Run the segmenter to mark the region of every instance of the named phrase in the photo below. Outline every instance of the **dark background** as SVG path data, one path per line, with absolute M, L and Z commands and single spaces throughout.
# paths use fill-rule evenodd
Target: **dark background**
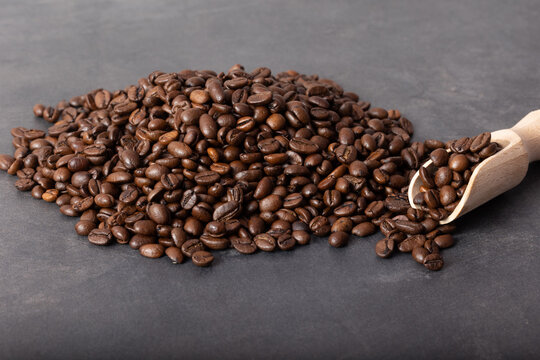
M 75 220 L 61 215 L 55 206 L 15 191 L 13 178 L 0 173 L 0 358 L 79 358 L 373 358 L 465 358 L 492 359 L 537 357 L 540 349 L 539 271 L 540 163 L 532 165 L 524 183 L 460 220 L 456 246 L 444 252 L 445 268 L 433 274 L 411 260 L 409 253 L 385 261 L 374 256 L 374 244 L 382 235 L 352 240 L 345 249 L 333 249 L 322 239 L 288 253 L 241 255 L 231 251 L 217 253 L 214 266 L 202 270 L 190 263 L 174 266 L 166 258 L 150 261 L 126 246 L 96 247 L 74 233 Z M 122 88 L 154 70 L 175 71 L 187 68 L 226 70 L 237 62 L 249 69 L 266 65 L 276 72 L 290 69 L 331 78 L 376 106 L 399 109 L 415 123 L 416 139 L 437 138 L 443 140 L 510 127 L 528 112 L 540 107 L 540 1 L 327 1 L 133 1 L 0 1 L 0 153 L 12 153 L 10 128 L 17 126 L 46 128 L 45 122 L 32 118 L 33 103 L 53 104 L 102 86 L 111 90 Z

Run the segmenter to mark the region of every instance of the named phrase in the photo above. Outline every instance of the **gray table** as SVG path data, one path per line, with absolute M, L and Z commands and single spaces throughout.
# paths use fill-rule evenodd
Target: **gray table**
M 445 252 L 445 269 L 432 274 L 403 254 L 387 261 L 376 258 L 373 247 L 380 235 L 352 241 L 346 249 L 332 249 L 322 239 L 292 252 L 244 256 L 222 251 L 211 268 L 199 269 L 189 263 L 174 267 L 167 259 L 147 260 L 127 247 L 97 248 L 73 232 L 74 220 L 61 216 L 56 207 L 14 191 L 14 178 L 0 173 L 0 358 L 213 358 L 477 358 L 482 359 L 537 358 L 540 348 L 540 262 L 537 255 L 540 249 L 540 162 L 531 166 L 527 179 L 518 187 L 460 220 L 456 246 Z M 435 137 L 443 140 L 509 127 L 529 111 L 540 107 L 540 1 L 334 1 L 330 2 L 286 1 L 181 1 L 66 2 L 53 0 L 0 2 L 0 134 L 0 152 L 12 152 L 9 128 L 19 126 L 45 128 L 44 122 L 32 118 L 31 108 L 35 102 L 52 103 L 97 88 L 120 89 L 155 69 L 174 72 L 187 67 L 226 70 L 238 61 L 250 69 L 263 64 L 277 71 L 292 69 L 331 78 L 375 105 L 400 109 L 416 124 L 416 139 Z

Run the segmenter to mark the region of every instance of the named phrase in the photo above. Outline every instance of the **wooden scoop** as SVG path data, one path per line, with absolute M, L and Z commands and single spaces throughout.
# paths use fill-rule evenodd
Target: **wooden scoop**
M 497 143 L 503 147 L 499 152 L 481 162 L 476 168 L 472 174 L 466 189 L 457 207 L 446 219 L 441 220 L 439 224 L 447 224 L 519 184 L 524 178 L 527 172 L 529 163 L 540 159 L 540 109 L 528 114 L 512 128 L 501 130 L 491 133 L 491 141 Z M 417 171 L 409 186 L 408 196 L 410 205 L 414 208 L 419 208 L 413 202 L 414 197 L 420 190 L 422 182 Z M 433 166 L 431 159 L 422 166 L 428 168 Z

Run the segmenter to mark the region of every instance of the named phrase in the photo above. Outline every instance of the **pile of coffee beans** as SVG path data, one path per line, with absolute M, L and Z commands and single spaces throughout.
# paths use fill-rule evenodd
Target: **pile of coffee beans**
M 288 250 L 309 243 L 312 234 L 327 238 L 330 246 L 343 247 L 351 235 L 368 236 L 380 229 L 386 238 L 376 243 L 377 256 L 387 257 L 395 250 L 411 252 L 414 259 L 430 270 L 439 270 L 443 265 L 440 249 L 453 245 L 452 225 L 439 226 L 440 207 L 410 208 L 406 193 L 411 177 L 430 156 L 438 157 L 446 145 L 438 141 L 412 142 L 413 124 L 398 111 L 372 107 L 353 93 L 345 91 L 333 81 L 289 71 L 273 75 L 270 69 L 262 67 L 248 72 L 240 65 L 234 65 L 227 73 L 187 70 L 170 73 L 157 71 L 122 90 L 111 92 L 102 88 L 51 106 L 35 105 L 34 114 L 53 124 L 47 131 L 16 128 L 12 129 L 14 156 L 0 155 L 0 169 L 18 177 L 14 187 L 21 191 L 30 191 L 34 198 L 56 203 L 64 215 L 80 218 L 74 230 L 95 245 L 126 244 L 148 258 L 167 256 L 176 264 L 188 257 L 197 266 L 208 266 L 214 259 L 212 252 L 232 248 L 245 255 L 260 251 Z M 492 151 L 483 138 L 476 138 L 467 146 L 459 139 L 448 147 L 468 160 L 465 167 L 454 158 L 437 163 L 452 171 L 451 187 L 458 192 L 466 182 L 465 172 Z M 452 206 L 456 200 L 449 201 L 444 194 L 444 206 Z M 424 189 L 429 193 L 435 185 Z
M 432 166 L 419 168 L 419 174 L 422 184 L 420 191 L 413 200 L 415 204 L 426 211 L 435 219 L 444 219 L 456 208 L 464 193 L 471 176 L 476 167 L 485 159 L 497 153 L 501 148 L 499 144 L 491 141 L 491 134 L 487 132 L 472 138 L 466 137 L 446 143 L 446 147 L 439 147 L 431 152 L 429 156 L 432 162 Z

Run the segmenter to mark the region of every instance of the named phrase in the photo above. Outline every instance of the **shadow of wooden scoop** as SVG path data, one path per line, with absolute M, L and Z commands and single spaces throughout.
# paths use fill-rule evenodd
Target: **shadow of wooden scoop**
M 447 224 L 519 184 L 524 178 L 527 172 L 529 163 L 540 160 L 540 109 L 528 114 L 513 127 L 491 133 L 491 141 L 497 143 L 503 147 L 499 152 L 481 162 L 476 168 L 472 174 L 466 189 L 457 207 L 448 217 L 440 221 L 440 224 Z M 422 182 L 417 171 L 411 181 L 408 192 L 409 203 L 414 209 L 419 207 L 413 203 L 414 196 L 420 191 Z M 428 168 L 434 166 L 430 159 L 422 166 Z

